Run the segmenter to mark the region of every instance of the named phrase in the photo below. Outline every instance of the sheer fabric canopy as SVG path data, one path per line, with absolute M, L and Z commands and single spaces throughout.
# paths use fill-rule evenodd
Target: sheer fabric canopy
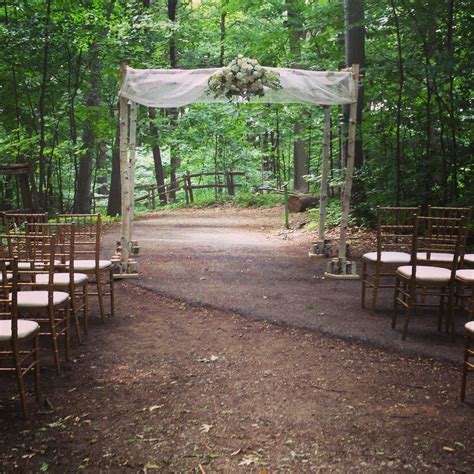
M 207 92 L 209 79 L 211 75 L 222 70 L 217 68 L 211 69 L 182 70 L 136 69 L 127 67 L 121 90 L 121 96 L 141 105 L 159 108 L 180 107 L 192 103 L 207 103 L 228 102 L 227 97 L 217 98 L 211 93 Z M 355 94 L 353 76 L 351 72 L 326 72 L 279 68 L 265 68 L 271 71 L 279 72 L 281 89 L 276 90 L 266 89 L 264 97 L 252 99 L 250 103 L 301 103 L 315 105 L 335 105 L 348 104 L 354 102 Z

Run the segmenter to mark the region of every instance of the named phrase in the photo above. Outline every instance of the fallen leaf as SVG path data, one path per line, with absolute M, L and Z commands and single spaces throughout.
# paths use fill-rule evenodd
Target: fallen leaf
M 162 403 L 161 405 L 154 405 L 150 407 L 149 406 L 149 411 L 152 412 L 155 410 L 159 409 L 163 407 Z
M 208 433 L 213 426 L 214 425 L 206 424 L 202 424 L 201 429 L 200 427 L 200 432 L 203 433 Z
M 447 446 L 443 446 L 443 451 L 450 452 L 454 452 L 455 450 L 456 449 Z

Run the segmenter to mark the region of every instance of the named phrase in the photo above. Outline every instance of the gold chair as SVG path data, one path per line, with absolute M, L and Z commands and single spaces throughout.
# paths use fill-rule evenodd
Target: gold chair
M 461 303 L 465 302 L 467 311 L 471 320 L 474 320 L 474 269 L 461 269 L 456 271 L 457 294 Z M 463 291 L 466 290 L 467 294 Z
M 65 356 L 68 361 L 70 352 L 69 327 L 69 319 L 70 297 L 67 292 L 55 291 L 53 283 L 54 279 L 55 259 L 55 235 L 39 235 L 11 234 L 0 237 L 2 241 L 6 242 L 6 249 L 10 258 L 15 257 L 22 263 L 22 267 L 18 269 L 18 288 L 23 291 L 18 291 L 17 302 L 19 314 L 28 314 L 29 318 L 40 324 L 40 336 L 47 336 L 51 339 L 56 370 L 60 375 L 60 364 L 58 339 L 63 336 L 65 340 Z M 44 284 L 37 281 L 40 275 L 47 275 L 47 280 Z
M 89 295 L 93 295 L 98 297 L 101 318 L 104 322 L 106 316 L 105 311 L 104 297 L 109 295 L 110 301 L 110 315 L 114 316 L 114 287 L 112 261 L 100 258 L 100 244 L 102 228 L 100 214 L 60 214 L 55 217 L 58 223 L 75 223 L 75 260 L 74 265 L 75 271 L 84 273 L 90 276 L 94 276 L 94 280 L 89 282 L 96 285 L 96 292 L 89 292 Z M 105 287 L 107 285 L 109 289 L 108 292 Z
M 418 307 L 439 307 L 438 330 L 441 330 L 445 299 L 448 299 L 447 331 L 451 330 L 454 338 L 455 332 L 453 313 L 454 309 L 455 283 L 455 278 L 457 267 L 461 256 L 465 228 L 463 218 L 446 218 L 422 217 L 416 216 L 413 236 L 411 254 L 411 264 L 399 267 L 396 272 L 396 279 L 394 297 L 394 307 L 392 323 L 392 328 L 395 329 L 399 304 L 406 308 L 405 321 L 401 339 L 405 340 L 408 330 L 409 322 L 414 309 Z M 441 267 L 422 265 L 417 265 L 417 256 L 420 252 L 433 253 L 448 253 L 453 254 L 453 262 L 450 269 Z M 439 298 L 439 304 L 435 305 L 426 302 L 426 298 L 434 297 Z
M 464 360 L 462 373 L 461 396 L 461 401 L 465 400 L 466 385 L 467 377 L 468 372 L 474 371 L 474 363 L 470 362 L 470 358 L 474 356 L 474 351 L 470 347 L 471 341 L 474 336 L 474 321 L 471 321 L 465 324 L 465 331 L 464 335 L 465 337 Z
M 3 223 L 5 230 L 5 234 L 16 233 L 25 233 L 27 224 L 40 223 L 48 223 L 48 217 L 47 213 L 31 213 L 9 212 L 7 211 L 2 214 Z
M 27 409 L 24 377 L 30 372 L 34 372 L 36 401 L 40 400 L 39 344 L 39 334 L 40 328 L 38 323 L 30 320 L 18 319 L 17 297 L 18 293 L 18 267 L 16 259 L 8 259 L 0 258 L 0 273 L 2 277 L 0 283 L 0 362 L 0 373 L 9 373 L 14 372 L 16 377 L 23 416 L 27 418 Z M 32 347 L 27 349 L 27 343 L 32 343 Z
M 420 211 L 420 207 L 377 207 L 377 250 L 372 252 L 365 253 L 362 258 L 363 262 L 361 279 L 362 285 L 361 303 L 363 308 L 365 307 L 366 292 L 367 288 L 372 288 L 371 311 L 375 310 L 376 302 L 379 288 L 395 288 L 393 283 L 381 284 L 381 279 L 391 278 L 394 279 L 396 270 L 399 266 L 410 262 L 410 248 L 412 239 L 414 220 L 413 215 Z
M 55 223 L 33 223 L 27 224 L 27 234 L 32 236 L 37 235 L 55 235 L 55 272 L 53 278 L 53 287 L 59 290 L 66 290 L 69 294 L 71 298 L 71 312 L 75 325 L 76 333 L 79 343 L 82 343 L 81 334 L 79 324 L 79 313 L 82 311 L 84 331 L 86 335 L 88 331 L 88 274 L 76 272 L 74 266 L 75 234 L 74 224 Z M 47 283 L 48 275 L 42 274 L 37 276 L 36 282 L 43 285 Z
M 465 233 L 462 244 L 465 248 L 468 235 L 468 226 L 471 220 L 472 214 L 472 208 L 456 207 L 440 207 L 428 206 L 428 217 L 447 218 L 464 218 L 465 226 Z M 426 265 L 444 266 L 450 269 L 453 262 L 453 254 L 449 252 L 419 252 L 417 255 L 417 259 L 421 264 Z

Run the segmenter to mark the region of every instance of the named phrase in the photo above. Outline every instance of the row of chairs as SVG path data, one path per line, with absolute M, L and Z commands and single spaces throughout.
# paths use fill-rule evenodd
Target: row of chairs
M 105 298 L 110 297 L 110 315 L 114 315 L 114 295 L 112 265 L 111 261 L 100 259 L 101 218 L 99 214 L 58 215 L 49 223 L 47 214 L 3 213 L 4 234 L 0 236 L 0 301 L 1 305 L 0 326 L 0 357 L 14 362 L 11 367 L 0 366 L 0 371 L 12 371 L 16 373 L 23 413 L 26 417 L 25 394 L 23 384 L 23 376 L 30 371 L 35 371 L 36 393 L 39 398 L 39 379 L 38 336 L 47 336 L 51 341 L 56 372 L 61 373 L 59 346 L 60 338 L 65 340 L 65 359 L 69 360 L 70 348 L 70 314 L 78 341 L 82 343 L 82 333 L 88 334 L 89 295 L 94 295 L 98 297 L 101 320 L 106 319 Z M 20 350 L 20 345 L 33 339 L 33 350 Z M 82 331 L 79 317 L 82 313 Z M 95 289 L 90 293 L 89 286 Z
M 438 331 L 442 328 L 443 319 L 446 312 L 446 332 L 450 331 L 455 339 L 455 326 L 454 313 L 455 307 L 465 305 L 470 319 L 474 319 L 474 254 L 466 253 L 468 230 L 472 215 L 471 208 L 428 207 L 428 215 L 422 217 L 420 207 L 378 207 L 377 212 L 377 250 L 363 255 L 361 304 L 365 307 L 367 290 L 372 288 L 371 311 L 375 310 L 379 288 L 394 288 L 392 328 L 396 327 L 398 310 L 400 306 L 405 308 L 405 318 L 402 334 L 402 340 L 406 338 L 411 317 L 418 307 L 437 307 L 439 311 L 438 320 Z M 467 372 L 474 370 L 474 364 L 470 363 L 470 358 L 474 356 L 474 352 L 470 348 L 471 341 L 474 337 L 474 322 L 470 321 L 465 326 L 465 344 L 462 388 L 461 397 L 464 401 Z

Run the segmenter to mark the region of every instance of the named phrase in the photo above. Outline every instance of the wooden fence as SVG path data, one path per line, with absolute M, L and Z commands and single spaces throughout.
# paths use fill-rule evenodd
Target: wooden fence
M 135 203 L 143 201 L 147 201 L 147 207 L 152 210 L 156 209 L 156 200 L 163 191 L 168 194 L 183 189 L 185 193 L 186 204 L 194 202 L 194 190 L 201 189 L 215 189 L 217 191 L 222 190 L 226 190 L 229 195 L 235 195 L 235 188 L 243 186 L 235 181 L 235 176 L 245 176 L 245 172 L 233 171 L 230 172 L 208 173 L 196 173 L 194 174 L 186 173 L 179 179 L 171 183 L 164 185 L 138 185 L 136 188 L 146 193 L 135 198 Z M 192 180 L 199 179 L 200 183 L 202 177 L 214 177 L 214 183 L 194 184 Z

